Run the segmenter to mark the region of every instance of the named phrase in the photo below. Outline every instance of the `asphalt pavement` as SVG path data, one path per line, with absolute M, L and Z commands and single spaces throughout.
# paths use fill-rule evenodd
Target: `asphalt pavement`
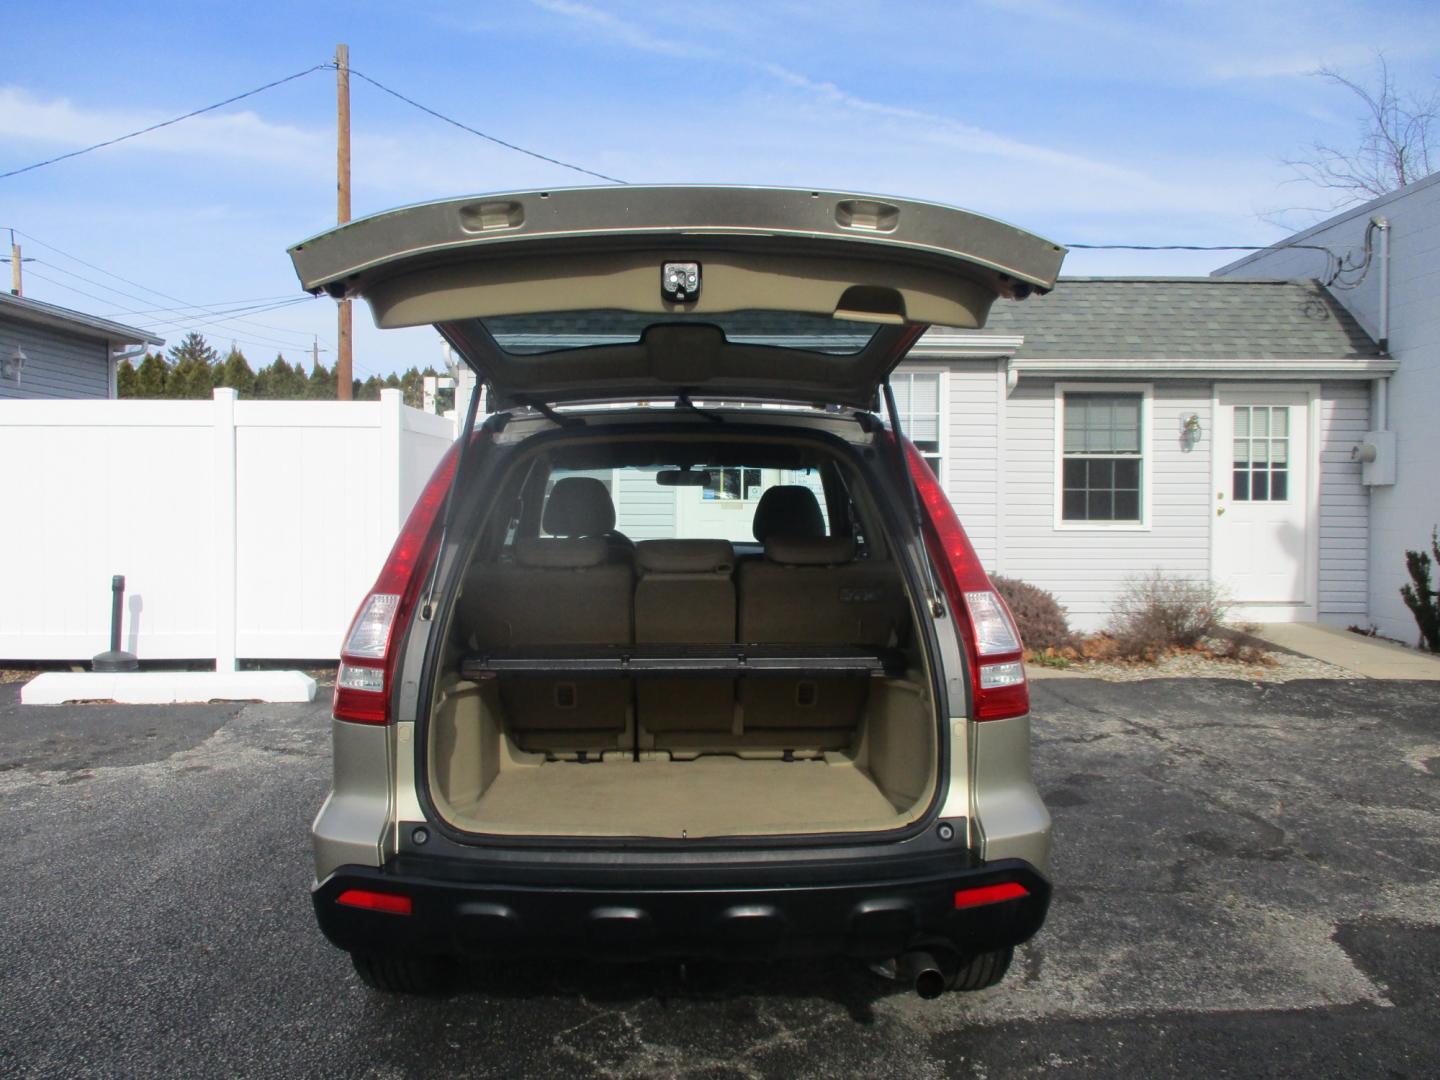
M 1073 678 L 1034 685 L 1037 777 L 1056 819 L 1055 899 L 1050 920 L 998 989 L 926 1003 L 856 963 L 615 967 L 556 963 L 481 968 L 448 1000 L 389 999 L 366 990 L 312 924 L 306 829 L 326 790 L 329 764 L 327 706 L 20 707 L 16 686 L 0 686 L 0 1068 L 6 1076 L 905 1076 L 1422 1076 L 1440 1073 L 1440 801 L 1440 684 L 1367 680 L 1260 685 L 1228 680 L 1165 680 L 1120 684 Z

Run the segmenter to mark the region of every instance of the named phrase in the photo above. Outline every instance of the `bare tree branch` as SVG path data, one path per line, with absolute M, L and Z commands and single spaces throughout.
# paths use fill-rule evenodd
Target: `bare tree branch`
M 1440 120 L 1440 78 L 1427 96 L 1398 90 L 1384 53 L 1376 53 L 1376 83 L 1368 87 L 1327 66 L 1312 74 L 1353 94 L 1362 105 L 1358 143 L 1349 149 L 1317 141 L 1299 155 L 1279 160 L 1294 172 L 1291 182 L 1302 182 L 1336 194 L 1329 212 L 1380 196 L 1425 177 L 1440 167 L 1440 153 L 1431 153 Z M 1293 207 L 1261 214 L 1263 219 L 1274 221 L 1287 212 L 1316 209 Z

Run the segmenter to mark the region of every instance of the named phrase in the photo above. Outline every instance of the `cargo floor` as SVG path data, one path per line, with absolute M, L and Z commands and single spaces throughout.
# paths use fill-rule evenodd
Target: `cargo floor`
M 864 772 L 849 763 L 758 761 L 716 756 L 681 762 L 549 763 L 501 771 L 479 801 L 461 809 L 454 823 L 467 830 L 502 834 L 679 837 L 868 830 L 898 827 L 905 819 Z

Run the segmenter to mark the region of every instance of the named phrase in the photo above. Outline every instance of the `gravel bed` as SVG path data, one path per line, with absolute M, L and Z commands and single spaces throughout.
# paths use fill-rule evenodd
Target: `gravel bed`
M 1159 678 L 1215 678 L 1236 679 L 1254 682 L 1284 682 L 1300 679 L 1357 679 L 1363 677 L 1348 670 L 1316 659 L 1274 651 L 1268 655 L 1274 662 L 1273 666 L 1212 659 L 1196 654 L 1174 655 L 1156 663 L 1073 662 L 1068 668 L 1059 669 L 1029 664 L 1026 669 L 1033 677 L 1076 676 L 1120 682 Z

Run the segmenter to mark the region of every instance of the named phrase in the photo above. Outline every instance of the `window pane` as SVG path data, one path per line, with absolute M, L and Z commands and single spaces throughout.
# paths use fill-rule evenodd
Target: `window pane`
M 744 499 L 758 499 L 761 493 L 762 479 L 760 469 L 746 468 L 744 472 Z
M 1255 471 L 1251 477 L 1251 496 L 1254 501 L 1266 501 L 1269 497 L 1269 473 L 1264 471 Z
M 1089 519 L 1094 520 L 1110 520 L 1114 519 L 1113 504 L 1113 494 L 1109 489 L 1103 490 L 1092 490 L 1089 494 Z
M 1140 517 L 1139 508 L 1139 491 L 1116 491 L 1114 499 L 1115 520 L 1133 520 L 1138 521 Z
M 912 413 L 936 413 L 939 407 L 939 372 L 911 373 L 911 392 L 908 407 Z
M 1120 489 L 1137 489 L 1139 485 L 1139 475 L 1140 463 L 1138 459 L 1122 459 L 1114 462 L 1115 478 L 1115 488 Z
M 1234 464 L 1238 467 L 1249 463 L 1249 439 L 1245 438 L 1238 438 L 1234 440 Z
M 1270 440 L 1259 438 L 1251 439 L 1251 466 L 1264 466 L 1268 461 L 1268 448 Z
M 1282 465 L 1286 464 L 1288 459 L 1288 440 L 1284 439 L 1272 439 L 1270 442 L 1270 460 L 1273 464 Z
M 1084 459 L 1071 458 L 1063 460 L 1063 486 L 1067 489 L 1083 489 L 1086 485 L 1086 477 L 1087 463 Z
M 1285 501 L 1288 497 L 1288 473 L 1284 470 L 1278 470 L 1271 473 L 1270 486 L 1270 497 L 1272 501 Z
M 1248 407 L 1236 406 L 1234 410 L 1234 434 L 1237 438 L 1246 437 L 1250 434 L 1250 411 Z
M 1114 473 L 1115 463 L 1112 459 L 1089 460 L 1088 484 L 1091 489 L 1114 487 Z
M 1062 515 L 1064 520 L 1084 520 L 1086 515 L 1086 494 L 1084 490 L 1078 489 L 1074 490 L 1065 490 L 1063 498 L 1063 510 Z
M 1272 410 L 1271 419 L 1271 434 L 1277 436 L 1284 436 L 1288 434 L 1289 407 L 1278 407 Z
M 1257 408 L 1253 410 L 1252 425 L 1252 434 L 1258 436 L 1267 436 L 1269 432 L 1268 424 L 1270 412 L 1267 408 Z
M 1237 501 L 1249 501 L 1249 471 L 1244 469 L 1235 469 L 1233 476 L 1233 498 Z
M 1117 451 L 1134 453 L 1139 451 L 1139 399 L 1132 401 L 1121 401 L 1116 404 L 1114 411 L 1114 427 L 1113 448 Z
M 924 459 L 930 467 L 937 480 L 942 480 L 941 467 L 941 458 L 933 455 L 924 455 Z

